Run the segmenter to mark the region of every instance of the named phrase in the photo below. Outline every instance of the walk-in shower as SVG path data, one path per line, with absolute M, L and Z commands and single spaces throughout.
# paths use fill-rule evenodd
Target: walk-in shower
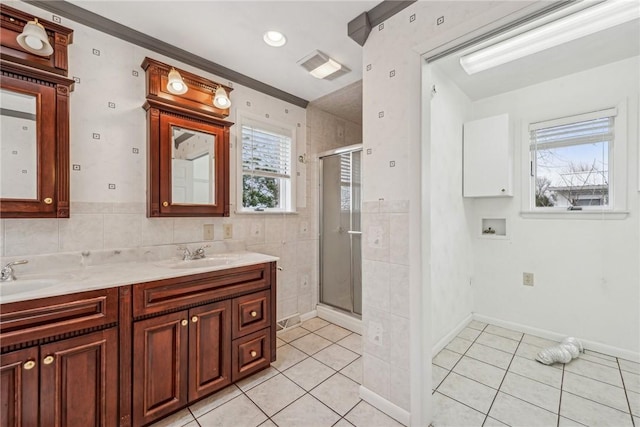
M 334 150 L 320 154 L 320 292 L 319 299 L 320 303 L 359 317 L 362 312 L 361 225 L 361 163 L 362 145 L 358 144 Z

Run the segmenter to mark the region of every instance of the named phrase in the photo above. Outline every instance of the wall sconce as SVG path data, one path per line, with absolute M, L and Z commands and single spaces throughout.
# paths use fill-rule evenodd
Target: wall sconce
M 170 93 L 180 95 L 186 93 L 188 89 L 180 74 L 176 69 L 172 67 L 168 74 L 168 78 L 167 89 Z
M 16 39 L 19 45 L 24 49 L 29 52 L 39 56 L 50 56 L 53 52 L 53 48 L 50 43 L 44 27 L 39 23 L 37 18 L 33 18 L 35 19 L 26 23 L 21 34 L 18 35 Z
M 224 88 L 220 84 L 215 92 L 213 102 L 214 106 L 221 109 L 227 109 L 231 106 L 231 102 Z

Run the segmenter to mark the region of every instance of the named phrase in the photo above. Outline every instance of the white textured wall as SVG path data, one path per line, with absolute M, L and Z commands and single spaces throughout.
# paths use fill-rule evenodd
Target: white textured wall
M 434 66 L 431 71 L 431 78 L 426 87 L 436 86 L 437 93 L 430 99 L 431 121 L 431 161 L 429 165 L 433 184 L 430 191 L 431 203 L 431 291 L 433 303 L 431 307 L 432 335 L 433 342 L 437 343 L 473 312 L 473 292 L 470 281 L 472 275 L 473 253 L 471 234 L 469 228 L 469 218 L 474 200 L 462 198 L 462 139 L 463 123 L 471 119 L 471 102 L 464 93 Z
M 80 170 L 70 170 L 71 214 L 70 219 L 4 219 L 0 221 L 0 255 L 7 257 L 35 255 L 62 252 L 124 248 L 168 244 L 200 243 L 203 239 L 203 224 L 214 224 L 214 240 L 222 240 L 222 224 L 233 224 L 233 239 L 246 243 L 248 249 L 281 257 L 280 264 L 285 270 L 278 273 L 278 318 L 298 312 L 302 314 L 312 310 L 317 284 L 317 222 L 316 207 L 317 191 L 312 177 L 307 177 L 306 166 L 299 163 L 298 194 L 298 215 L 232 215 L 228 218 L 146 218 L 146 115 L 142 107 L 145 100 L 145 73 L 140 67 L 145 55 L 213 80 L 233 85 L 210 74 L 159 55 L 63 18 L 61 24 L 74 30 L 74 41 L 69 48 L 70 77 L 77 79 L 71 101 L 70 163 Z M 234 123 L 240 110 L 295 127 L 299 154 L 311 151 L 307 143 L 306 110 L 240 85 L 234 85 L 231 97 L 233 104 L 228 120 Z M 232 212 L 236 201 L 236 125 L 231 130 L 231 194 Z M 50 13 L 21 2 L 9 1 L 9 5 L 47 20 L 53 20 Z
M 485 32 L 541 7 L 544 3 L 527 2 L 465 1 L 432 1 L 415 3 L 373 29 L 364 47 L 363 62 L 363 139 L 365 150 L 363 160 L 365 205 L 371 209 L 364 213 L 363 240 L 363 266 L 364 388 L 375 395 L 364 393 L 365 397 L 390 414 L 413 425 L 428 425 L 430 421 L 431 374 L 430 370 L 432 306 L 439 303 L 431 297 L 431 232 L 430 193 L 438 178 L 432 171 L 423 169 L 421 163 L 431 163 L 430 137 L 421 133 L 421 125 L 430 123 L 422 108 L 421 97 L 429 92 L 421 86 L 422 54 L 472 37 L 473 32 Z M 396 315 L 389 309 L 376 308 L 377 300 L 401 285 L 405 286 L 407 298 L 402 316 L 409 328 L 407 336 L 395 335 L 391 321 Z M 392 285 L 384 280 L 386 272 L 397 264 L 390 258 L 398 251 L 406 254 L 403 275 L 394 275 Z M 404 230 L 393 231 L 385 216 L 397 212 L 390 206 L 406 206 Z M 390 354 L 403 344 L 407 364 L 400 368 Z M 375 258 L 393 239 L 397 239 L 388 259 Z M 444 17 L 444 23 L 436 25 L 439 17 Z
M 475 202 L 474 231 L 475 274 L 473 286 L 476 312 L 491 317 L 600 343 L 636 353 L 640 352 L 640 278 L 637 265 L 640 248 L 640 229 L 636 216 L 639 212 L 638 173 L 638 108 L 640 60 L 636 57 L 474 102 L 473 106 L 474 118 L 480 118 L 508 112 L 514 130 L 515 165 L 514 174 L 514 197 L 502 199 L 479 199 Z M 627 121 L 627 154 L 613 161 L 614 170 L 627 171 L 613 181 L 613 186 L 627 185 L 626 191 L 614 194 L 618 202 L 626 202 L 629 215 L 626 219 L 612 219 L 606 216 L 592 216 L 581 220 L 579 212 L 569 219 L 523 218 L 519 213 L 527 203 L 527 187 L 529 183 L 529 158 L 525 127 L 528 123 L 608 108 L 620 104 L 626 105 L 626 112 L 620 109 L 616 121 Z M 494 240 L 479 238 L 479 224 L 482 217 L 507 218 L 509 240 Z M 522 272 L 530 272 L 535 274 L 535 287 L 522 286 Z M 614 143 L 620 146 L 626 143 L 619 132 Z

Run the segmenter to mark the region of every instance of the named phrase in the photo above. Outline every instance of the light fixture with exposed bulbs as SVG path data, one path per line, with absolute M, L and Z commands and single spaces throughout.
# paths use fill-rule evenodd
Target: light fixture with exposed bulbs
M 213 102 L 214 106 L 221 109 L 227 109 L 231 106 L 231 102 L 226 91 L 222 85 L 219 85 L 215 92 Z
M 50 56 L 53 52 L 53 48 L 50 43 L 44 27 L 39 23 L 37 18 L 33 18 L 35 19 L 26 23 L 21 34 L 18 35 L 16 39 L 19 45 L 24 49 L 29 52 L 39 56 Z
M 271 30 L 264 33 L 263 38 L 264 42 L 270 46 L 275 47 L 281 47 L 285 45 L 287 41 L 286 37 L 280 32 Z
M 173 66 L 168 74 L 168 78 L 167 89 L 170 93 L 179 95 L 187 92 L 188 88 L 186 84 L 183 80 L 181 75 Z

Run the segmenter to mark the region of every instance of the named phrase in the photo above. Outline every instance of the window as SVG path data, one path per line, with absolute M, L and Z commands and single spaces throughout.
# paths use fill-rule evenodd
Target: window
M 611 209 L 612 181 L 612 157 L 614 141 L 614 125 L 616 109 L 602 111 L 533 124 L 529 126 L 530 138 L 532 193 L 532 208 L 558 208 L 568 210 L 582 210 L 591 207 Z
M 259 122 L 245 117 L 241 117 L 240 129 L 241 135 L 240 153 L 241 173 L 239 181 L 239 193 L 242 199 L 238 201 L 239 211 L 258 211 L 291 212 L 295 211 L 293 170 L 294 144 L 294 130 Z

